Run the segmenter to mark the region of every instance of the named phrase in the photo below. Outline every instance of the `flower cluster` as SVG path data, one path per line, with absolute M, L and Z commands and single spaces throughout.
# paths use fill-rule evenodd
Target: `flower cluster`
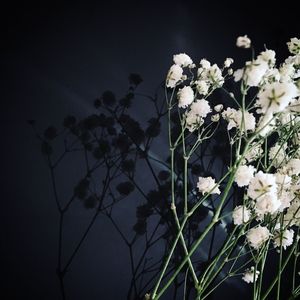
M 292 38 L 287 44 L 290 55 L 284 62 L 278 65 L 275 50 L 266 49 L 237 69 L 232 70 L 233 58 L 225 58 L 222 68 L 206 59 L 201 59 L 198 65 L 187 55 L 183 53 L 174 56 L 174 63 L 167 74 L 166 87 L 174 89 L 172 93 L 176 98 L 180 118 L 183 131 L 188 130 L 189 134 L 197 137 L 197 144 L 209 137 L 213 130 L 205 136 L 207 128 L 213 123 L 224 123 L 227 128 L 231 150 L 231 160 L 228 169 L 231 174 L 231 184 L 240 191 L 238 201 L 231 213 L 233 222 L 239 228 L 243 228 L 245 235 L 245 240 L 252 253 L 259 253 L 272 245 L 280 251 L 287 249 L 296 241 L 294 227 L 300 226 L 300 136 L 299 132 L 300 128 L 300 39 Z M 204 197 L 211 194 L 222 195 L 213 199 L 220 200 L 222 206 L 230 189 L 226 189 L 225 197 L 220 189 L 220 183 L 211 176 L 207 177 L 198 177 L 197 188 Z M 216 104 L 212 105 L 210 98 L 213 92 L 220 88 L 226 91 L 232 105 Z M 242 279 L 249 284 L 256 281 L 260 272 L 253 267 L 245 271 Z M 247 49 L 251 47 L 251 41 L 247 35 L 237 38 L 236 45 L 241 48 Z M 224 83 L 227 79 L 238 84 L 241 96 L 238 100 L 238 93 L 229 91 Z M 172 98 L 168 104 L 172 107 L 174 99 Z M 218 206 L 218 202 L 212 206 Z

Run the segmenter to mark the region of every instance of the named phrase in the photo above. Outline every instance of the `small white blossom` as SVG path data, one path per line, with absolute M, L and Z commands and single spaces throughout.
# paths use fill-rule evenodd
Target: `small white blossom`
M 181 67 L 175 64 L 174 65 L 173 64 L 168 72 L 166 83 L 166 86 L 172 88 L 174 88 L 178 82 L 182 79 L 183 73 L 183 71 Z
M 289 53 L 296 54 L 300 54 L 300 39 L 299 39 L 295 37 L 293 39 L 292 37 L 288 43 L 287 43 L 289 51 L 291 52 Z
M 280 206 L 278 210 L 279 212 L 283 212 L 286 208 L 290 207 L 291 203 L 294 198 L 294 195 L 292 191 L 284 189 L 282 189 L 278 194 L 278 199 L 280 202 Z
M 251 214 L 250 210 L 248 209 L 244 206 L 241 205 L 234 208 L 232 215 L 233 221 L 235 225 L 241 225 L 248 222 L 250 220 Z
M 246 237 L 249 244 L 249 245 L 255 249 L 258 249 L 269 239 L 270 235 L 270 231 L 265 227 L 259 225 L 259 226 L 250 229 L 247 234 Z
M 268 112 L 267 114 L 261 116 L 258 122 L 257 131 L 258 133 L 259 131 L 259 135 L 263 136 L 263 137 L 271 133 L 274 128 L 275 123 L 275 119 L 272 113 Z
M 254 176 L 255 169 L 253 166 L 249 165 L 250 166 L 244 165 L 242 165 L 238 167 L 238 168 L 235 175 L 235 181 L 239 187 L 241 187 L 249 185 L 250 181 Z
M 270 83 L 279 81 L 281 77 L 279 70 L 276 68 L 272 68 L 268 69 L 264 76 L 265 82 L 266 83 Z
M 255 160 L 263 154 L 263 150 L 261 144 L 257 144 L 253 146 L 246 152 L 245 157 L 245 158 L 248 163 L 253 161 Z
M 256 272 L 255 277 L 254 274 L 255 268 L 253 265 L 251 268 L 246 270 L 242 278 L 242 280 L 243 280 L 247 283 L 254 283 L 252 282 L 257 281 L 258 277 L 260 273 L 257 269 Z
M 205 80 L 199 80 L 194 83 L 196 83 L 196 87 L 199 94 L 203 95 L 207 95 L 209 88 L 209 86 Z
M 261 196 L 256 200 L 255 207 L 255 211 L 257 214 L 259 220 L 263 218 L 264 215 L 268 214 L 272 214 L 276 213 L 279 209 L 281 205 L 281 203 L 278 199 L 277 195 L 269 193 L 266 194 Z
M 278 186 L 280 190 L 284 188 L 285 189 L 289 188 L 291 183 L 292 178 L 289 176 L 285 174 L 277 173 L 275 175 L 276 179 L 276 183 Z
M 186 86 L 184 87 L 178 91 L 177 95 L 179 100 L 179 102 L 178 106 L 181 108 L 185 108 L 191 104 L 193 102 L 194 98 L 194 93 L 193 89 L 189 86 Z
M 292 99 L 298 95 L 298 90 L 296 86 L 292 83 L 288 83 L 274 82 L 276 83 L 267 84 L 262 91 L 258 94 L 258 98 L 255 105 L 261 108 L 256 111 L 259 113 L 264 113 L 262 114 L 270 113 L 274 113 L 283 111 L 289 104 L 292 100 Z
M 286 225 L 293 226 L 293 225 L 300 226 L 300 200 L 297 198 L 291 202 L 291 204 L 289 208 L 288 208 L 286 213 L 284 217 L 284 222 Z
M 244 69 L 238 69 L 233 73 L 234 81 L 236 82 L 240 81 L 243 77 L 244 71 Z
M 245 82 L 248 86 L 253 87 L 259 86 L 263 79 L 269 69 L 269 66 L 267 62 L 263 60 L 259 59 L 257 59 L 252 62 L 248 62 L 244 73 L 243 78 Z
M 251 44 L 251 40 L 246 36 L 248 35 L 243 35 L 245 36 L 240 36 L 237 38 L 236 45 L 237 47 L 246 48 L 250 48 Z
M 222 75 L 222 71 L 220 69 L 216 64 L 213 65 L 207 68 L 203 68 L 201 73 L 197 75 L 199 75 L 201 80 L 204 80 L 208 82 L 213 86 L 217 87 L 221 87 L 223 85 L 224 81 L 224 79 Z
M 276 60 L 275 55 L 276 57 L 276 55 L 275 51 L 271 50 L 267 50 L 262 52 L 258 55 L 257 59 L 260 60 L 267 62 L 269 65 L 273 66 L 275 64 Z
M 231 58 L 226 58 L 226 60 L 224 62 L 224 67 L 228 68 L 233 64 L 234 60 Z
M 186 67 L 193 64 L 193 62 L 191 58 L 186 54 L 184 53 L 180 53 L 182 54 L 178 54 L 173 56 L 173 60 L 175 64 L 180 66 L 182 67 Z
M 214 106 L 214 110 L 217 112 L 221 112 L 223 109 L 223 105 L 221 104 L 217 104 L 219 105 Z
M 200 64 L 201 65 L 203 69 L 207 69 L 211 67 L 211 63 L 207 60 L 205 59 L 201 59 Z
M 197 185 L 198 190 L 203 194 L 207 193 L 211 191 L 211 194 L 220 194 L 219 186 L 215 184 L 215 179 L 209 176 L 210 177 L 199 177 L 199 179 Z M 213 187 L 216 186 L 215 188 Z
M 202 125 L 204 121 L 203 120 L 200 116 L 196 114 L 191 110 L 190 111 L 185 113 L 185 118 L 186 126 L 190 132 L 192 132 L 198 128 Z
M 274 197 L 276 197 L 277 191 L 277 189 L 276 178 L 274 174 L 264 173 L 260 170 L 250 181 L 248 190 L 247 192 L 248 196 L 254 200 L 257 199 L 263 195 L 270 194 Z
M 201 100 L 196 100 L 196 102 L 193 102 L 190 107 L 193 113 L 203 118 L 204 118 L 208 115 L 207 114 L 211 112 L 211 109 L 209 104 L 207 100 L 203 99 L 199 99 Z
M 291 228 L 290 230 L 286 229 L 281 233 L 280 234 L 280 230 L 275 231 L 274 236 L 274 246 L 276 247 L 280 247 L 281 245 L 281 243 L 284 250 L 289 246 L 293 244 L 294 231 Z M 281 235 L 282 233 L 282 237 L 281 239 Z
M 290 176 L 295 175 L 299 175 L 300 173 L 300 159 L 294 158 L 292 159 L 290 159 L 286 166 L 283 168 L 287 171 L 284 173 L 287 174 Z
M 233 75 L 234 72 L 232 68 L 230 68 L 227 70 L 227 74 L 230 76 Z
M 288 63 L 284 63 L 279 69 L 280 79 L 281 82 L 292 82 L 293 78 L 295 74 L 295 69 L 293 65 L 293 64 Z
M 222 116 L 228 123 L 227 129 L 230 130 L 236 127 L 243 132 L 244 130 L 248 131 L 254 131 L 255 127 L 255 118 L 253 114 L 246 111 L 242 112 L 242 110 L 236 110 L 231 108 L 227 108 L 226 110 L 222 112 Z
M 274 146 L 270 148 L 269 153 L 269 159 L 271 163 L 272 161 L 273 167 L 274 165 L 277 169 L 286 159 L 287 157 L 286 150 L 287 146 L 286 144 L 280 145 L 282 144 L 275 144 Z
M 214 122 L 218 122 L 220 119 L 220 114 L 215 114 L 211 116 L 211 121 Z

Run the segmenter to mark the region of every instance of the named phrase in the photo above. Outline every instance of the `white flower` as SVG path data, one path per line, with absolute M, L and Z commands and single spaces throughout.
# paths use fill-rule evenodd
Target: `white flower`
M 300 159 L 292 158 L 294 159 L 290 159 L 286 166 L 284 168 L 286 171 L 285 175 L 286 174 L 288 174 L 290 176 L 295 175 L 299 175 L 300 173 Z
M 215 114 L 211 116 L 211 121 L 214 122 L 218 122 L 220 119 L 220 114 Z
M 273 66 L 275 64 L 276 60 L 275 55 L 276 57 L 276 55 L 275 51 L 271 50 L 267 50 L 262 52 L 261 51 L 260 55 L 258 55 L 257 59 L 260 60 L 262 60 L 266 62 L 270 65 Z
M 250 48 L 251 44 L 251 40 L 246 36 L 248 35 L 243 35 L 245 36 L 240 36 L 237 38 L 236 45 L 237 47 L 246 48 Z
M 191 110 L 190 111 L 185 113 L 185 118 L 186 126 L 190 132 L 192 132 L 198 128 L 203 124 L 203 120 L 200 116 L 196 114 Z
M 249 165 L 250 166 L 242 165 L 238 167 L 238 168 L 235 175 L 235 181 L 239 187 L 241 187 L 249 185 L 250 181 L 254 176 L 255 169 L 253 166 Z
M 269 69 L 269 66 L 267 62 L 263 60 L 259 59 L 256 60 L 252 62 L 247 63 L 243 78 L 244 79 L 246 84 L 251 87 L 255 87 L 258 86 Z
M 222 116 L 228 123 L 227 129 L 230 130 L 238 125 L 236 123 L 235 121 L 235 118 L 237 111 L 238 110 L 228 107 L 227 109 L 222 112 Z
M 280 189 L 286 188 L 284 189 L 286 189 L 290 187 L 291 182 L 292 178 L 289 176 L 285 174 L 277 173 L 275 175 L 276 179 L 276 183 Z
M 191 58 L 186 54 L 184 53 L 180 53 L 182 54 L 178 54 L 173 56 L 173 60 L 175 64 L 183 67 L 186 67 L 193 64 L 193 62 Z
M 211 67 L 211 65 L 209 61 L 205 59 L 201 59 L 200 64 L 201 65 L 203 69 L 207 69 Z
M 249 230 L 246 236 L 248 242 L 250 246 L 254 248 L 254 249 L 258 249 L 269 239 L 270 235 L 270 231 L 265 227 L 259 225 L 259 226 L 256 227 Z
M 220 69 L 217 65 L 218 64 L 215 64 L 211 66 L 206 68 L 203 68 L 200 73 L 198 71 L 198 75 L 202 81 L 203 80 L 204 80 L 208 82 L 212 85 L 216 87 L 220 87 L 223 85 L 224 81 L 224 79 L 222 75 L 222 71 Z
M 251 130 L 249 131 L 254 131 L 255 127 L 255 118 L 253 114 L 246 111 L 242 112 L 242 110 L 236 110 L 231 108 L 227 108 L 224 112 L 223 110 L 222 116 L 228 123 L 227 129 L 229 130 L 235 127 L 239 129 L 243 132 L 245 128 L 246 131 Z
M 261 144 L 257 144 L 253 146 L 252 146 L 247 152 L 245 155 L 245 160 L 246 158 L 247 162 L 251 162 L 257 159 L 257 158 L 263 154 L 263 150 L 261 146 Z
M 276 83 L 266 84 L 263 90 L 258 94 L 258 98 L 255 105 L 261 108 L 256 111 L 259 113 L 274 113 L 283 111 L 287 107 L 294 97 L 298 96 L 298 90 L 296 86 L 292 83 L 288 83 L 274 82 Z
M 295 73 L 295 69 L 293 65 L 294 64 L 286 63 L 282 65 L 279 70 L 280 77 L 280 81 L 283 82 L 291 82 L 293 78 Z
M 290 112 L 298 112 L 299 114 L 300 110 L 300 98 L 298 99 L 297 99 L 291 103 L 291 104 L 288 108 Z
M 275 119 L 272 113 L 268 112 L 267 114 L 261 116 L 258 122 L 257 131 L 258 133 L 259 131 L 259 135 L 263 136 L 263 137 L 271 133 L 274 128 L 275 123 Z
M 272 69 L 268 69 L 264 76 L 265 80 L 265 83 L 271 83 L 277 81 L 279 81 L 281 77 L 281 76 L 278 69 L 276 68 L 270 68 Z
M 209 86 L 205 80 L 199 80 L 195 82 L 196 84 L 197 92 L 198 90 L 199 94 L 203 95 L 207 95 L 209 88 Z
M 295 54 L 299 54 L 300 52 L 300 39 L 293 37 L 295 38 L 291 38 L 289 42 L 287 43 L 289 51 L 291 52 L 289 53 Z
M 296 225 L 296 226 L 300 226 L 300 200 L 297 198 L 291 202 L 291 204 L 289 208 L 288 208 L 286 213 L 284 217 L 284 224 L 291 226 Z
M 193 102 L 194 98 L 194 93 L 193 89 L 189 86 L 186 86 L 184 87 L 178 91 L 177 95 L 179 99 L 179 102 L 178 107 L 185 108 L 191 104 Z
M 274 246 L 276 247 L 280 247 L 282 243 L 282 247 L 285 249 L 289 246 L 293 244 L 293 240 L 294 232 L 292 229 L 288 230 L 289 229 L 285 229 L 280 235 L 280 230 L 277 230 L 274 235 Z M 280 237 L 281 235 L 282 233 L 282 238 Z
M 209 104 L 207 100 L 203 99 L 199 100 L 196 100 L 196 102 L 193 102 L 190 107 L 194 114 L 204 118 L 208 115 L 207 114 L 211 112 L 211 109 Z
M 173 64 L 175 65 L 172 65 L 169 71 L 168 70 L 166 85 L 167 87 L 174 88 L 178 82 L 182 79 L 183 71 L 181 67 L 177 65 Z
M 258 277 L 260 273 L 257 269 L 256 272 L 255 277 L 254 274 L 255 269 L 253 265 L 251 268 L 246 270 L 242 278 L 242 280 L 243 280 L 247 283 L 254 283 L 252 282 L 257 281 Z
M 282 144 L 275 144 L 274 146 L 270 148 L 269 153 L 269 159 L 271 163 L 272 161 L 273 166 L 274 166 L 277 168 L 286 160 L 287 156 L 286 152 L 285 151 L 287 147 L 287 145 L 286 144 L 280 145 Z
M 278 199 L 277 195 L 269 193 L 263 195 L 256 200 L 255 206 L 255 210 L 258 216 L 258 219 L 262 219 L 263 216 L 269 213 L 272 214 L 276 213 L 279 209 L 281 205 L 281 203 Z
M 217 112 L 221 112 L 223 109 L 223 105 L 221 104 L 217 104 L 219 105 L 214 106 L 214 110 Z
M 246 111 L 238 110 L 235 116 L 235 121 L 237 125 L 237 129 L 238 127 L 243 133 L 244 129 L 247 131 L 254 131 L 255 129 L 256 122 L 255 118 L 253 114 Z
M 249 210 L 244 206 L 241 205 L 234 208 L 232 215 L 233 221 L 235 225 L 241 225 L 248 222 L 250 220 L 251 214 L 250 210 Z
M 243 77 L 244 71 L 244 69 L 238 69 L 233 73 L 234 81 L 236 82 L 240 81 Z
M 234 73 L 232 68 L 230 68 L 227 70 L 227 74 L 230 76 L 234 74 L 232 73 Z
M 226 58 L 226 60 L 224 62 L 224 67 L 228 68 L 233 64 L 234 60 L 231 58 Z
M 216 186 L 215 179 L 214 179 L 211 177 L 199 177 L 199 179 L 197 185 L 198 190 L 203 194 L 207 193 L 211 191 L 211 194 L 220 194 L 219 186 L 218 185 Z M 214 188 L 215 185 L 216 187 Z
M 270 194 L 275 197 L 277 193 L 277 189 L 276 178 L 274 174 L 264 173 L 260 171 L 250 180 L 249 187 L 247 193 L 250 198 L 255 199 L 259 198 L 263 195 Z
M 280 206 L 278 210 L 279 212 L 283 212 L 285 208 L 286 208 L 290 207 L 291 203 L 292 199 L 293 201 L 294 196 L 293 192 L 288 190 L 282 189 L 278 194 L 278 198 L 280 202 Z

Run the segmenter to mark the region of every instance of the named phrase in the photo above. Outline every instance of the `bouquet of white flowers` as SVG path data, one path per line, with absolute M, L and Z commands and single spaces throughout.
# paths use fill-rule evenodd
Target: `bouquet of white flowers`
M 221 68 L 203 58 L 197 66 L 186 53 L 174 55 L 174 64 L 170 67 L 166 81 L 166 96 L 169 119 L 169 139 L 172 195 L 170 206 L 177 229 L 177 233 L 153 291 L 145 296 L 149 299 L 160 299 L 182 269 L 186 267 L 186 274 L 192 278 L 198 300 L 205 299 L 227 279 L 238 276 L 247 283 L 253 283 L 253 300 L 266 299 L 272 290 L 276 290 L 276 300 L 280 299 L 281 281 L 282 274 L 289 261 L 294 260 L 291 299 L 296 299 L 300 294 L 300 288 L 298 279 L 297 260 L 299 253 L 300 199 L 300 96 L 300 39 L 292 38 L 287 44 L 291 55 L 277 67 L 275 51 L 267 49 L 256 56 L 252 47 L 252 59 L 246 62 L 242 69 L 232 70 L 233 58 L 227 58 Z M 196 187 L 190 187 L 188 167 L 192 162 L 192 158 L 205 141 L 215 135 L 221 122 L 226 122 L 228 138 L 230 146 L 230 160 L 227 167 L 219 178 L 204 176 L 198 177 Z M 206 267 L 199 272 L 195 267 L 192 256 L 216 227 L 228 216 L 232 217 L 234 227 L 217 253 Z M 187 241 L 185 227 L 188 221 L 201 205 L 205 204 L 208 199 L 212 199 L 213 213 L 201 233 L 191 246 Z M 175 153 L 182 153 L 183 169 L 182 188 L 184 213 L 180 216 L 177 211 L 177 175 L 174 169 Z M 278 262 L 276 275 L 268 288 L 263 288 L 263 281 L 268 254 L 273 250 L 277 252 Z M 177 246 L 184 250 L 185 256 L 171 274 L 165 274 Z M 223 102 L 212 105 L 212 99 L 218 89 L 227 94 L 231 105 L 226 107 Z M 233 187 L 239 190 L 239 203 L 228 210 L 228 203 Z M 172 131 L 171 116 L 175 112 L 180 121 L 181 130 L 176 134 Z M 237 46 L 243 48 L 251 48 L 251 41 L 246 35 L 237 39 Z M 198 200 L 190 205 L 190 197 L 195 197 L 195 192 L 198 196 Z M 227 83 L 238 85 L 238 89 L 229 89 Z M 217 277 L 223 272 L 222 278 Z M 194 194 L 189 190 L 195 190 Z

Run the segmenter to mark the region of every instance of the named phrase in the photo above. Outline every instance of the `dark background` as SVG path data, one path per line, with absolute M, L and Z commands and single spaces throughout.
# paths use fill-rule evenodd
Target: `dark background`
M 92 100 L 108 88 L 120 95 L 127 89 L 127 77 L 130 72 L 140 73 L 145 80 L 139 89 L 151 93 L 163 79 L 175 53 L 186 52 L 197 62 L 204 57 L 221 64 L 225 57 L 233 57 L 237 62 L 236 66 L 249 55 L 234 46 L 237 35 L 248 34 L 257 50 L 262 50 L 265 44 L 268 48 L 277 50 L 278 56 L 287 56 L 286 43 L 290 37 L 299 36 L 299 16 L 296 2 L 243 2 L 244 7 L 225 1 L 175 1 L 138 1 L 59 2 L 42 1 L 36 4 L 28 2 L 19 3 L 10 2 L 9 7 L 1 7 L 1 54 L 0 58 L 1 72 L 1 195 L 1 293 L 9 293 L 2 299 L 60 299 L 57 279 L 55 273 L 57 242 L 57 225 L 58 217 L 53 200 L 48 171 L 39 151 L 39 145 L 31 129 L 25 122 L 29 119 L 35 119 L 41 128 L 49 124 L 60 124 L 65 114 L 74 114 L 81 118 L 93 112 Z M 66 282 L 70 299 L 125 299 L 128 276 L 127 257 L 115 231 L 100 219 L 81 251 Z M 87 216 L 79 209 L 72 214 L 78 221 L 70 224 L 70 243 L 85 223 Z M 143 116 L 143 111 L 135 111 L 136 115 Z

